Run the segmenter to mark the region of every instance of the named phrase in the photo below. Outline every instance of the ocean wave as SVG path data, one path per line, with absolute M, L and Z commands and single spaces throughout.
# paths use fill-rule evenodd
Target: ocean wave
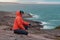
M 54 29 L 56 27 L 50 26 L 45 25 L 42 29 Z
M 33 18 L 24 18 L 26 19 L 38 21 L 38 20 L 40 17 L 40 16 L 35 14 L 29 13 L 32 17 Z
M 39 25 L 43 25 L 43 28 L 40 29 L 54 29 L 53 25 L 52 25 L 48 22 L 40 21 L 43 23 Z
M 50 23 L 42 21 L 41 21 L 43 25 L 48 24 Z
M 31 13 L 29 14 L 33 16 L 32 17 L 36 19 L 40 18 L 39 15 L 33 14 Z

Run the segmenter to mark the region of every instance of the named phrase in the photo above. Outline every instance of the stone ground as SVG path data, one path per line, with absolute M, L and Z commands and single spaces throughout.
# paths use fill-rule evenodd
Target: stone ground
M 19 34 L 21 35 L 15 34 L 14 34 L 12 30 L 7 30 L 5 29 L 9 26 L 0 26 L 0 40 L 60 40 L 59 37 L 60 39 L 60 30 L 53 30 L 55 31 L 49 30 L 50 31 L 44 30 L 40 30 L 40 31 L 33 29 L 33 28 L 28 30 L 30 35 L 29 36 L 23 35 Z
M 29 30 L 28 31 L 30 35 L 29 36 L 26 36 L 26 35 L 18 35 L 18 34 L 14 34 L 12 30 L 9 29 L 12 27 L 13 24 L 13 21 L 15 17 L 15 12 L 12 13 L 12 12 L 3 12 L 3 11 L 0 11 L 0 40 L 60 40 L 60 29 L 55 29 L 55 30 L 48 30 L 48 29 L 47 30 L 40 30 L 40 27 L 43 27 L 40 25 L 41 24 L 41 22 L 30 21 L 33 25 L 34 26 L 33 28 L 29 28 Z M 38 27 L 38 28 L 35 28 L 35 26 Z M 25 16 L 28 17 L 28 16 Z M 30 17 L 30 16 L 29 16 Z M 35 24 L 34 24 L 35 23 Z M 39 28 L 39 29 L 38 28 Z

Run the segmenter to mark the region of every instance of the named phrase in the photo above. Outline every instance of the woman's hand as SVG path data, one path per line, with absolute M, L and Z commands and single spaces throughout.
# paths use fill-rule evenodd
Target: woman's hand
M 29 23 L 29 27 L 32 27 L 31 23 L 30 25 Z

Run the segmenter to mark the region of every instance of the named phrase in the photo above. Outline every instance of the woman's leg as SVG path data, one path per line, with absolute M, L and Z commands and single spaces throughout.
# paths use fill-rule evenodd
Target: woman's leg
M 19 34 L 29 35 L 28 34 L 28 32 L 24 30 L 16 29 L 18 30 L 14 30 L 14 33 Z

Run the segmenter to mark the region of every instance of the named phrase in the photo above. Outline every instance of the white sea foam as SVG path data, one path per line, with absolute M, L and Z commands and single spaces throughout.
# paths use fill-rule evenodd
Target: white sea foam
M 43 23 L 39 25 L 43 25 L 43 28 L 40 29 L 53 29 L 53 27 L 48 25 L 51 23 L 40 21 Z
M 34 20 L 35 19 L 39 19 L 40 16 L 35 14 L 29 13 L 32 17 L 33 18 L 26 18 L 24 19 Z
M 45 25 L 42 29 L 54 29 L 54 27 L 53 26 L 49 26 Z
M 39 17 L 39 15 L 34 14 L 30 13 L 30 16 L 31 14 L 33 18 L 38 19 Z
M 50 23 L 41 21 L 43 25 L 48 24 Z

